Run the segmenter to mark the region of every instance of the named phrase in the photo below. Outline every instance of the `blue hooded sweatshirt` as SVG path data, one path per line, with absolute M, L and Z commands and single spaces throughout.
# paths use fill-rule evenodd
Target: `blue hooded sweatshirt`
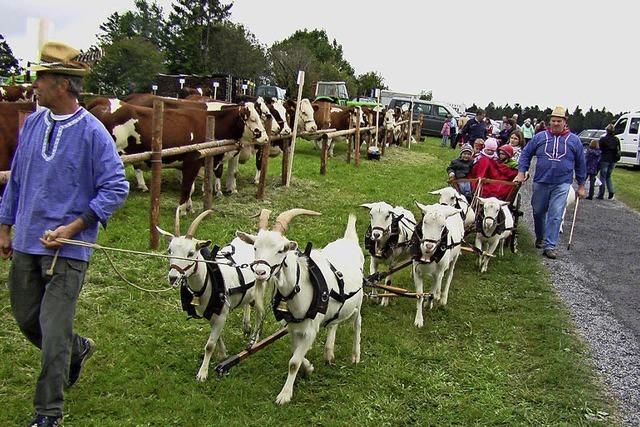
M 582 144 L 579 138 L 568 130 L 556 135 L 547 130 L 536 134 L 532 140 L 524 147 L 520 156 L 518 169 L 521 173 L 529 170 L 531 159 L 535 155 L 537 159 L 534 182 L 539 183 L 551 184 L 572 183 L 575 169 L 575 178 L 579 185 L 583 185 L 586 178 L 586 163 Z

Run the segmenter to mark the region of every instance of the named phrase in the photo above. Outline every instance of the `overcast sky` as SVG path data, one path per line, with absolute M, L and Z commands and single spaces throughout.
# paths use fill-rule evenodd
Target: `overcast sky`
M 635 83 L 637 61 L 632 55 L 636 46 L 640 5 L 634 2 L 618 0 L 582 2 L 542 0 L 535 2 L 487 1 L 416 1 L 274 0 L 270 1 L 236 0 L 232 8 L 232 20 L 243 24 L 267 46 L 290 35 L 297 29 L 324 28 L 331 39 L 335 38 L 343 47 L 345 57 L 354 67 L 358 74 L 373 70 L 381 74 L 391 90 L 416 93 L 422 90 L 433 90 L 434 99 L 455 103 L 486 105 L 490 101 L 500 104 L 538 105 L 542 108 L 563 104 L 572 110 L 579 104 L 583 109 L 605 107 L 614 113 L 640 109 L 640 86 Z M 87 48 L 94 42 L 98 27 L 113 11 L 124 11 L 133 8 L 133 0 L 95 0 L 84 2 L 73 0 L 2 0 L 0 30 L 19 59 L 33 59 L 37 42 L 27 36 L 28 18 L 45 17 L 54 23 L 49 38 L 67 42 L 79 48 Z M 166 12 L 170 9 L 171 0 L 158 0 Z

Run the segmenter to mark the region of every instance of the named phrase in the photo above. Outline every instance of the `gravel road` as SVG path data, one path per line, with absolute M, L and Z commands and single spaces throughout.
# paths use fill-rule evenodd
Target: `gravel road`
M 542 259 L 551 274 L 554 287 L 570 311 L 579 333 L 590 348 L 594 364 L 600 372 L 610 391 L 619 401 L 624 422 L 629 425 L 640 426 L 640 214 L 616 200 L 582 200 L 579 205 L 571 250 L 566 251 L 573 212 L 566 212 L 565 233 L 561 236 L 557 260 Z M 531 214 L 530 199 L 531 183 L 520 189 L 523 196 L 524 223 L 533 234 L 533 219 Z

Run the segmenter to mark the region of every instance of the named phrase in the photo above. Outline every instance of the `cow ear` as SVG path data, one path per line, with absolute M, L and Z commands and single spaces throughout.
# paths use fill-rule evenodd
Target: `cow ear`
M 240 108 L 240 114 L 243 120 L 248 120 L 250 116 L 250 111 L 248 107 L 244 106 Z
M 312 107 L 315 113 L 316 110 L 317 112 L 319 108 L 319 105 L 316 104 L 312 104 Z

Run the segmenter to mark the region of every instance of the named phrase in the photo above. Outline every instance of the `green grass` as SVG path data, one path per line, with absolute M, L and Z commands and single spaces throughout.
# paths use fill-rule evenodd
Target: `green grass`
M 587 425 L 591 414 L 614 411 L 597 380 L 583 344 L 576 338 L 569 318 L 552 289 L 528 235 L 522 233 L 521 253 L 492 261 L 487 274 L 479 275 L 472 256 L 464 253 L 458 263 L 447 307 L 426 312 L 424 329 L 413 328 L 415 302 L 402 299 L 383 309 L 366 300 L 363 309 L 362 362 L 355 366 L 350 363 L 351 325 L 339 327 L 334 366 L 322 362 L 323 330 L 307 358 L 317 367 L 309 379 L 299 374 L 291 404 L 279 408 L 274 402 L 286 378 L 290 349 L 288 336 L 234 368 L 229 376 L 217 379 L 211 366 L 209 379 L 204 384 L 194 381 L 210 327 L 203 321 L 189 320 L 180 309 L 178 292 L 150 295 L 131 288 L 117 279 L 102 254 L 95 253 L 78 306 L 76 330 L 95 339 L 99 349 L 78 383 L 67 393 L 65 425 L 69 426 L 342 425 Z M 279 188 L 280 157 L 271 162 L 268 201 L 256 202 L 250 164 L 240 168 L 239 194 L 214 201 L 214 215 L 202 223 L 197 235 L 221 244 L 229 241 L 236 229 L 255 232 L 256 220 L 248 218 L 265 206 L 277 212 L 300 206 L 322 212 L 322 217 L 296 217 L 287 235 L 302 245 L 311 240 L 318 248 L 343 234 L 349 212 L 357 213 L 359 235 L 364 235 L 368 219 L 367 211 L 357 206 L 361 203 L 383 200 L 417 211 L 412 201 L 436 202 L 427 191 L 444 186 L 446 165 L 456 153 L 438 148 L 438 139 L 428 139 L 428 143 L 410 149 L 390 149 L 381 162 L 364 161 L 359 169 L 345 163 L 345 145 L 339 146 L 326 176 L 319 176 L 319 155 L 306 140 L 298 143 L 291 188 Z M 39 368 L 39 353 L 22 337 L 10 313 L 8 290 L 0 288 L 0 426 L 25 425 L 32 410 L 31 399 Z M 133 191 L 125 206 L 112 219 L 106 232 L 100 232 L 99 244 L 145 250 L 148 243 L 148 195 Z M 124 274 L 140 285 L 155 288 L 166 286 L 167 265 L 165 261 L 117 255 L 115 261 Z M 179 175 L 170 171 L 164 176 L 161 212 L 163 229 L 172 230 L 172 218 L 178 195 Z M 233 312 L 223 333 L 229 354 L 244 348 L 240 312 Z M 396 286 L 414 287 L 406 270 L 394 278 Z M 270 315 L 265 332 L 274 332 L 278 326 Z M 1 281 L 6 282 L 8 263 L 0 266 Z M 200 191 L 196 191 L 195 206 L 201 209 Z
M 619 166 L 614 169 L 613 179 L 616 197 L 620 199 L 630 207 L 640 211 L 640 170 L 632 168 Z

